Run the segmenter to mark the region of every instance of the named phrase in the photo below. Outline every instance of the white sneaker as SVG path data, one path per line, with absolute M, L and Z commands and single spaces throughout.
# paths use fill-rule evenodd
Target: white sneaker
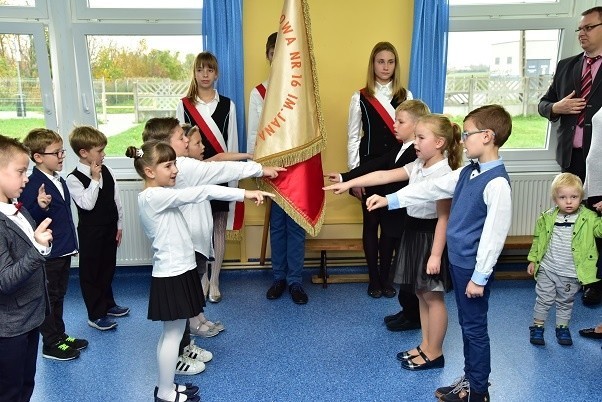
M 188 357 L 196 361 L 201 361 L 199 362 L 205 363 L 211 361 L 213 357 L 212 353 L 194 344 L 194 340 L 191 340 L 190 344 L 184 348 L 183 355 Z
M 178 359 L 176 366 L 176 374 L 185 375 L 194 375 L 203 372 L 205 369 L 205 364 L 200 361 L 192 359 L 185 355 L 180 355 Z

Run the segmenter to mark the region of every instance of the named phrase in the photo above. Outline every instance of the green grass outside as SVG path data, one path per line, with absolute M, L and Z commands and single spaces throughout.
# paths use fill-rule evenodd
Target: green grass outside
M 124 156 L 126 148 L 131 145 L 139 146 L 142 142 L 141 136 L 144 124 L 140 123 L 119 134 L 109 137 L 107 146 L 105 150 L 107 156 Z M 13 138 L 22 140 L 32 128 L 45 127 L 45 123 L 44 119 L 28 118 L 16 118 L 14 119 L 5 119 L 0 122 L 0 134 Z
M 109 137 L 107 146 L 105 149 L 106 156 L 125 156 L 125 152 L 128 146 L 134 146 L 139 147 L 142 143 L 142 138 L 143 124 L 140 123 L 119 134 Z
M 515 148 L 522 149 L 540 149 L 544 147 L 547 133 L 548 120 L 540 116 L 531 115 L 525 117 L 519 116 L 513 117 L 512 133 L 505 145 L 502 147 L 505 149 Z M 451 119 L 462 127 L 463 116 L 455 116 Z
M 513 127 L 512 134 L 507 142 L 504 146 L 505 149 L 513 148 L 526 149 L 538 149 L 544 148 L 547 130 L 547 120 L 539 116 L 528 116 L 526 117 L 518 116 L 513 118 Z M 127 147 L 131 145 L 138 146 L 142 143 L 141 136 L 144 124 L 140 123 L 119 134 L 109 137 L 107 146 L 105 151 L 108 156 L 123 156 Z M 23 139 L 29 130 L 38 127 L 44 127 L 45 123 L 43 119 L 28 118 L 17 118 L 13 119 L 7 119 L 0 121 L 0 134 L 16 138 Z M 451 119 L 462 126 L 462 117 L 456 116 Z

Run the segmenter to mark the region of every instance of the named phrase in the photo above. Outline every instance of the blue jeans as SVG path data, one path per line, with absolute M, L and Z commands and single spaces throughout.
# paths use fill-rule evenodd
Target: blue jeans
M 474 269 L 466 269 L 450 264 L 449 267 L 457 305 L 459 322 L 462 330 L 465 363 L 464 368 L 465 375 L 469 382 L 472 390 L 481 393 L 487 392 L 488 386 L 488 378 L 491 371 L 490 344 L 487 323 L 488 303 L 492 278 L 485 287 L 483 297 L 469 298 L 465 295 L 466 287 L 472 276 Z
M 274 280 L 286 280 L 287 284 L 298 283 L 302 283 L 302 272 L 304 264 L 304 258 L 305 230 L 300 226 L 278 205 L 274 202 L 272 202 L 270 218 L 270 234 L 271 258 L 273 270 Z

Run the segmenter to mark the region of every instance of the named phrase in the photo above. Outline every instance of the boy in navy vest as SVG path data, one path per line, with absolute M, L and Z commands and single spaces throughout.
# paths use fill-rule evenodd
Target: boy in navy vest
M 79 158 L 77 166 L 67 178 L 67 184 L 78 211 L 79 222 L 77 228 L 80 246 L 79 262 L 81 290 L 88 314 L 88 323 L 91 327 L 101 330 L 114 329 L 118 324 L 110 317 L 120 317 L 129 314 L 129 308 L 117 305 L 113 297 L 112 284 L 116 266 L 116 253 L 122 237 L 122 223 L 123 213 L 116 180 L 108 167 L 102 164 L 105 155 L 104 150 L 107 143 L 107 137 L 95 128 L 88 126 L 82 126 L 74 129 L 69 137 L 70 145 Z
M 67 335 L 63 318 L 63 306 L 68 284 L 71 259 L 78 251 L 76 233 L 71 210 L 71 198 L 65 181 L 58 173 L 62 171 L 65 152 L 62 139 L 58 133 L 44 128 L 38 128 L 30 131 L 24 139 L 24 145 L 30 149 L 30 158 L 36 164 L 20 199 L 38 225 L 47 218 L 51 218 L 52 222 L 49 227 L 52 231 L 54 239 L 51 252 L 46 258 L 45 267 L 50 308 L 50 313 L 45 319 L 40 328 L 43 341 L 43 357 L 58 360 L 71 360 L 79 357 L 81 350 L 87 347 L 88 343 L 85 339 L 77 339 Z
M 471 164 L 436 179 L 408 186 L 386 197 L 374 195 L 367 199 L 368 211 L 387 206 L 391 209 L 406 207 L 428 201 L 453 197 L 447 232 L 449 267 L 454 289 L 464 344 L 464 375 L 450 386 L 437 388 L 435 394 L 442 401 L 489 401 L 490 345 L 487 329 L 487 317 L 491 278 L 495 265 L 504 245 L 511 221 L 511 199 L 510 180 L 498 151 L 511 134 L 512 124 L 511 117 L 503 107 L 498 105 L 487 105 L 474 110 L 464 118 L 462 141 Z

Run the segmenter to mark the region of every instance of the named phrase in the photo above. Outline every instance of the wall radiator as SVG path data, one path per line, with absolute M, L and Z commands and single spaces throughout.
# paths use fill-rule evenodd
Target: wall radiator
M 517 173 L 511 174 L 513 211 L 510 235 L 529 235 L 533 233 L 536 218 L 544 209 L 551 208 L 550 185 L 556 173 Z M 152 257 L 150 244 L 143 231 L 137 214 L 137 196 L 142 188 L 142 181 L 119 181 L 121 200 L 123 204 L 124 212 L 123 239 L 117 255 L 117 265 L 122 266 L 131 266 L 150 265 Z M 78 261 L 74 259 L 73 265 L 77 265 Z

